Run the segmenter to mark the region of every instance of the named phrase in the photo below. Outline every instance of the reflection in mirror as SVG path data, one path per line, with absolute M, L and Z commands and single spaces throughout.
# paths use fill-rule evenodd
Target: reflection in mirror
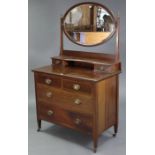
M 109 13 L 106 9 L 99 5 L 93 4 L 89 3 L 91 4 L 83 4 L 75 7 L 68 12 L 64 19 L 64 30 L 68 37 L 74 42 L 81 45 L 90 46 L 99 44 L 103 42 L 105 41 L 103 40 L 108 40 L 115 30 L 115 24 L 113 16 Z

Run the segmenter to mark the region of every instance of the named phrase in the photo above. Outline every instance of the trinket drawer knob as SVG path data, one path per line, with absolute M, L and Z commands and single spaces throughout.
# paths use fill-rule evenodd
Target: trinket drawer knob
M 79 125 L 82 121 L 78 118 L 76 119 L 75 120 L 75 124 Z
M 74 84 L 73 87 L 74 90 L 80 90 L 80 85 L 78 84 Z
M 48 98 L 52 97 L 52 93 L 51 92 L 47 92 L 46 95 Z
M 52 82 L 52 80 L 50 79 L 45 79 L 45 83 L 47 84 L 51 84 Z
M 77 105 L 81 104 L 81 100 L 79 99 L 77 99 L 73 102 Z
M 50 116 L 54 114 L 55 113 L 51 110 L 50 110 L 48 111 L 47 112 L 48 116 Z

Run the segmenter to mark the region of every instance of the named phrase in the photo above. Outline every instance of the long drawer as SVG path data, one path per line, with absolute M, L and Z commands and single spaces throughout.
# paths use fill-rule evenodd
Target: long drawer
M 91 131 L 92 131 L 93 122 L 92 115 L 85 115 L 73 112 L 68 111 L 57 107 L 57 106 L 48 105 L 42 102 L 38 102 L 38 118 L 42 120 L 44 120 L 58 124 L 74 129 L 75 129 L 88 132 Z
M 56 105 L 61 108 L 65 108 L 64 109 L 78 112 L 92 114 L 93 112 L 93 97 L 88 95 L 77 93 L 73 92 L 73 93 L 59 89 L 48 86 L 41 84 L 37 84 L 37 95 L 38 101 L 43 101 L 45 104 Z

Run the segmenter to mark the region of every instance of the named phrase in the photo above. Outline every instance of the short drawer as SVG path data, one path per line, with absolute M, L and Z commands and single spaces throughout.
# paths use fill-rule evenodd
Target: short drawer
M 48 104 L 56 105 L 65 109 L 74 111 L 84 113 L 92 114 L 93 112 L 93 97 L 89 96 L 90 95 L 80 94 L 73 93 L 66 91 L 55 88 L 50 87 L 42 84 L 37 84 L 37 93 L 38 101 L 42 101 Z
M 61 87 L 61 78 L 59 76 L 51 75 L 47 74 L 37 73 L 36 78 L 37 79 L 35 79 L 37 83 L 41 83 L 49 86 L 57 87 Z
M 58 124 L 63 125 L 70 128 L 79 130 L 84 131 L 92 131 L 93 121 L 91 120 L 93 120 L 91 115 L 84 115 L 68 111 L 62 109 L 55 106 L 48 105 L 44 104 L 46 103 L 40 102 L 38 104 L 38 118 L 42 120 L 44 120 Z
M 80 92 L 90 94 L 92 93 L 92 87 L 91 83 L 87 82 L 85 82 L 78 80 L 73 80 L 63 79 L 63 88 L 69 90 L 73 92 Z

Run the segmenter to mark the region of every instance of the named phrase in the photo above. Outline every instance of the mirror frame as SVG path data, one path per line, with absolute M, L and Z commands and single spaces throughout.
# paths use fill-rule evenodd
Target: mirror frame
M 68 9 L 62 18 L 62 21 L 63 31 L 69 40 L 74 43 L 81 46 L 88 47 L 100 45 L 106 42 L 112 38 L 116 32 L 117 27 L 117 23 L 112 11 L 105 6 L 99 3 L 93 2 L 81 2 L 83 3 L 79 3 L 74 5 Z M 100 6 L 108 12 L 112 19 L 114 23 L 114 30 L 112 32 L 107 38 L 100 42 L 96 44 L 91 45 L 87 45 L 78 43 L 73 39 L 72 39 L 68 33 L 66 32 L 64 24 L 67 14 L 74 8 L 81 5 L 83 5 L 86 4 L 98 5 Z

